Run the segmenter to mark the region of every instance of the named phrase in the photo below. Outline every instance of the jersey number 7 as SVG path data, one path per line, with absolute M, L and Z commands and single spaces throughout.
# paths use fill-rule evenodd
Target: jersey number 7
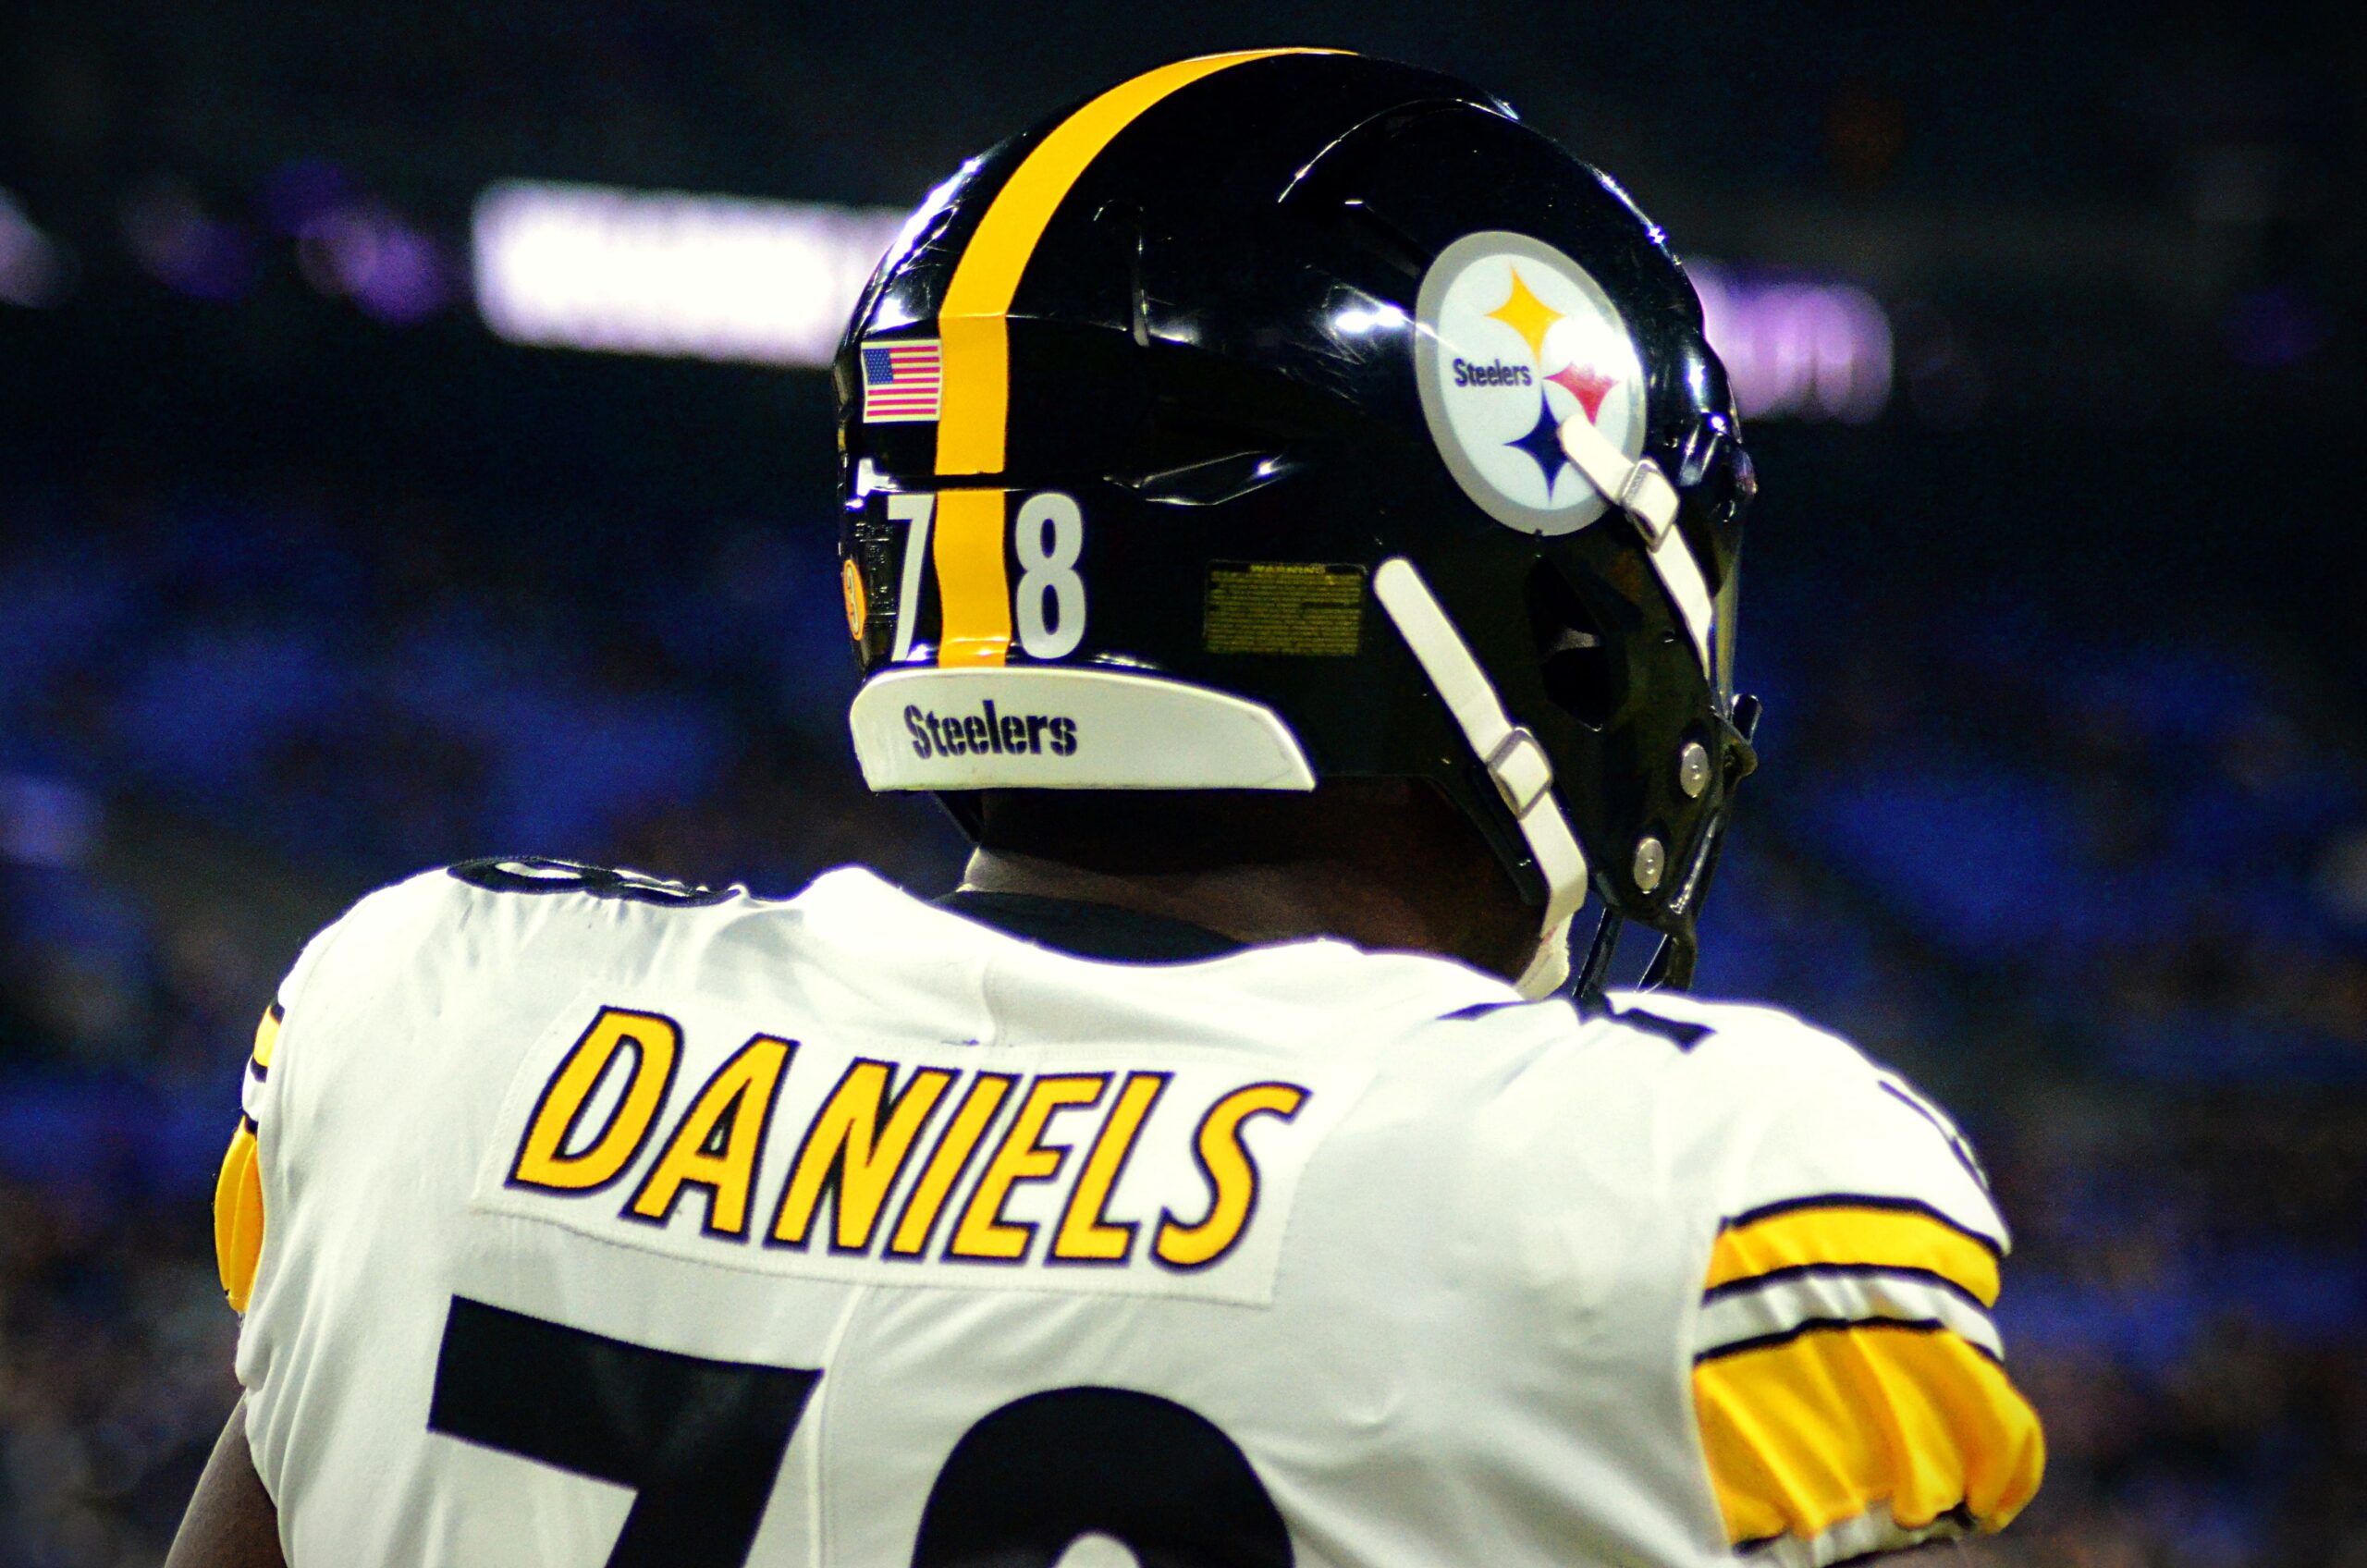
M 607 1568 L 742 1568 L 789 1442 L 821 1371 L 704 1359 L 632 1343 L 455 1296 L 442 1340 L 427 1426 L 436 1432 L 634 1489 L 635 1500 L 607 1561 Z M 1294 1559 L 1287 1528 L 1244 1452 L 1221 1430 L 1183 1404 L 1134 1390 L 1075 1386 L 1030 1395 L 1002 1405 L 975 1424 L 955 1446 L 933 1484 L 914 1545 L 913 1568 L 1051 1568 L 1076 1537 L 1097 1532 L 1122 1541 L 1141 1562 L 1167 1568 L 1287 1568 Z

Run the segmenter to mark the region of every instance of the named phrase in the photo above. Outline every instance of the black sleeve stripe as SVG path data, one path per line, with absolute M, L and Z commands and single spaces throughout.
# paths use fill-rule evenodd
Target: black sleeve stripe
M 284 1023 L 285 1011 L 283 1004 L 275 998 L 267 1009 L 267 1014 L 275 1023 Z
M 1883 1092 L 1912 1111 L 1939 1133 L 1952 1157 L 1983 1192 L 1991 1190 L 1987 1175 L 1972 1154 L 1961 1133 L 1949 1125 L 1919 1099 L 1884 1079 L 1878 1085 Z
M 1721 1231 L 1738 1229 L 1781 1214 L 1813 1208 L 1867 1208 L 1912 1213 L 1931 1219 L 1973 1241 L 2002 1260 L 2006 1253 L 2003 1242 L 1960 1222 L 1935 1207 L 1915 1199 L 1866 1194 L 1835 1193 L 1776 1201 L 1729 1218 L 1721 1222 Z
M 1940 1289 L 1988 1318 L 1991 1311 L 1978 1297 L 1953 1280 L 1937 1271 L 1900 1266 L 1875 1264 L 1813 1263 L 1784 1267 L 1732 1280 L 1709 1288 L 1702 1296 L 1702 1305 L 1787 1280 L 1808 1278 L 1888 1278 L 1908 1280 Z
M 259 1124 L 253 1117 L 241 1111 L 240 1120 L 244 1131 L 251 1134 L 258 1133 L 259 1129 Z
M 1740 1354 L 1779 1346 L 1816 1333 L 1858 1330 L 1888 1330 L 1916 1333 L 1953 1332 L 1948 1325 L 1936 1319 L 1900 1319 L 1877 1317 L 1850 1319 L 1830 1318 L 1809 1319 L 1776 1332 L 1725 1343 L 1698 1354 L 1692 1360 L 1697 1366 Z M 1958 1341 L 1985 1359 L 2002 1367 L 2003 1362 L 1983 1347 L 1957 1335 Z

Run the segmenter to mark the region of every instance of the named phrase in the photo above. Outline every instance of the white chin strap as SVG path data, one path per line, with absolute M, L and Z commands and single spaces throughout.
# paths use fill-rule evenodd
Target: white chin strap
M 1515 984 L 1523 997 L 1537 1000 L 1556 993 L 1568 980 L 1570 926 L 1585 900 L 1588 879 L 1586 858 L 1554 792 L 1552 767 L 1543 746 L 1531 732 L 1511 721 L 1487 676 L 1425 580 L 1408 559 L 1394 557 L 1381 563 L 1372 578 L 1374 592 L 1487 771 L 1515 819 L 1549 889 L 1539 949 Z
M 1674 527 L 1680 505 L 1678 493 L 1657 463 L 1648 457 L 1632 460 L 1587 420 L 1573 418 L 1563 421 L 1558 433 L 1563 452 L 1598 492 L 1628 517 L 1644 538 L 1648 558 L 1688 632 L 1706 676 L 1711 673 L 1714 605 L 1701 567 Z

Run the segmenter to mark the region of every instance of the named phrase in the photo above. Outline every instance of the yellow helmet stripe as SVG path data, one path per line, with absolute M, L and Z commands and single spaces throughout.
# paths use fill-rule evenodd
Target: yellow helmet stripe
M 940 667 L 1004 665 L 1012 639 L 1012 609 L 1004 555 L 1006 530 L 1005 494 L 998 489 L 951 489 L 939 493 L 933 554 L 939 587 L 941 627 L 937 660 Z
M 937 446 L 937 472 L 949 475 L 999 473 L 1005 465 L 1009 386 L 1007 314 L 1025 268 L 1052 215 L 1074 183 L 1113 139 L 1150 107 L 1186 85 L 1235 65 L 1281 55 L 1335 51 L 1273 49 L 1224 54 L 1177 62 L 1141 75 L 1099 95 L 1057 127 L 1025 159 L 995 198 L 958 263 L 940 309 L 939 334 L 942 345 L 942 398 Z

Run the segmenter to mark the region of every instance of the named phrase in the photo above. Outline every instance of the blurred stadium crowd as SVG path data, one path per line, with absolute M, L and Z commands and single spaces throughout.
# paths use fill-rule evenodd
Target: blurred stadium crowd
M 862 796 L 840 728 L 850 684 L 826 523 L 725 519 L 644 530 L 370 498 L 293 479 L 228 494 L 120 484 L 9 492 L 0 569 L 0 1565 L 101 1568 L 155 1561 L 231 1397 L 232 1319 L 212 1274 L 207 1204 L 252 1021 L 309 928 L 374 884 L 469 853 L 542 851 L 785 892 L 825 865 L 860 856 L 924 890 L 950 883 L 959 844 L 929 807 Z M 1979 1561 L 2060 1568 L 2367 1565 L 2367 802 L 2352 722 L 2273 644 L 2135 644 L 2026 598 L 1915 607 L 1885 587 L 1773 575 L 1754 593 L 1745 673 L 1772 704 L 1764 754 L 1712 912 L 1705 990 L 1771 997 L 1846 1030 L 1921 1078 L 1964 1113 L 2019 1233 L 2002 1322 L 2054 1439 L 2050 1479 L 2027 1525 Z

